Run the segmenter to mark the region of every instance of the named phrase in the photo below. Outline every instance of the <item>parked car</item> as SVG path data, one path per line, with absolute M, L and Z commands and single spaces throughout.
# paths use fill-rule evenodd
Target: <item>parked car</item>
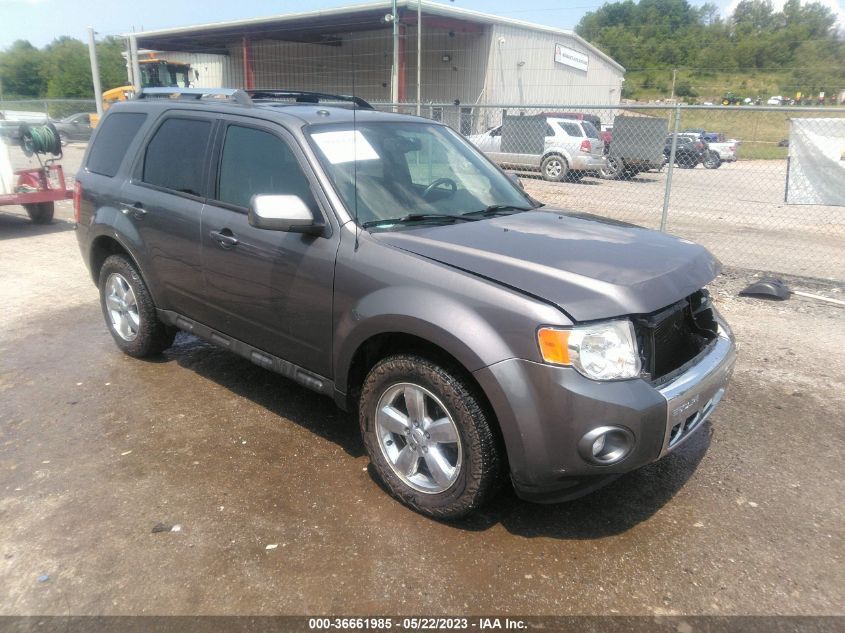
M 570 120 L 584 121 L 588 121 L 594 126 L 605 145 L 605 155 L 612 139 L 612 126 L 608 128 L 603 126 L 600 117 L 594 114 L 574 112 L 542 112 L 543 116 L 559 118 Z
M 767 101 L 767 105 L 771 105 L 778 106 L 782 105 L 786 102 L 782 96 L 771 96 Z
M 698 133 L 678 133 L 677 138 L 675 157 L 675 164 L 682 168 L 690 169 L 695 168 L 700 162 L 705 168 L 715 169 L 721 166 L 721 161 L 717 152 L 710 150 L 707 144 Z M 672 136 L 670 135 L 666 140 L 664 147 L 664 155 L 667 161 L 671 157 Z
M 99 290 L 104 321 L 118 348 L 134 358 L 156 355 L 171 345 L 178 328 L 330 397 L 357 416 L 371 467 L 391 494 L 414 510 L 439 518 L 456 518 L 476 509 L 492 494 L 506 472 L 520 497 L 543 503 L 577 497 L 676 450 L 703 425 L 723 397 L 736 358 L 733 338 L 705 289 L 720 268 L 705 248 L 677 237 L 581 213 L 543 207 L 452 129 L 431 120 L 372 110 L 363 100 L 306 93 L 181 89 L 182 98 L 155 98 L 175 91 L 171 88 L 141 92 L 138 99 L 113 105 L 97 127 L 76 180 L 74 207 L 80 251 Z M 330 105 L 345 98 L 353 108 Z
M 708 149 L 717 153 L 721 162 L 735 162 L 737 159 L 737 151 L 741 141 L 734 139 L 727 139 L 724 134 L 716 132 L 709 132 L 703 129 L 692 128 L 684 131 L 684 134 L 691 134 L 698 135 L 707 145 Z
M 71 141 L 89 141 L 93 130 L 91 124 L 90 113 L 77 113 L 53 122 L 61 137 L 63 143 Z
M 576 181 L 589 174 L 597 175 L 606 165 L 604 154 L 604 144 L 597 129 L 589 121 L 540 116 L 532 117 L 507 117 L 504 123 L 484 133 L 468 137 L 471 142 L 491 159 L 502 167 L 519 170 L 539 171 L 545 180 L 554 181 L 568 180 Z M 525 147 L 529 133 L 527 125 L 538 122 L 543 130 L 538 137 L 539 145 L 534 149 Z

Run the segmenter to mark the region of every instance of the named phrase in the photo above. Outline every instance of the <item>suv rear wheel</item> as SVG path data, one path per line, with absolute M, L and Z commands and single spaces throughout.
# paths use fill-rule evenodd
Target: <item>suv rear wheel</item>
M 101 305 L 107 326 L 119 348 L 125 353 L 134 357 L 144 357 L 160 353 L 172 345 L 176 332 L 158 320 L 154 303 L 146 285 L 132 262 L 123 255 L 112 255 L 107 258 L 100 269 L 99 282 Z
M 458 375 L 426 359 L 412 355 L 394 355 L 379 361 L 365 379 L 359 403 L 360 422 L 364 443 L 373 466 L 392 495 L 414 510 L 436 518 L 451 519 L 463 516 L 479 507 L 493 490 L 499 475 L 500 459 L 488 418 L 478 400 L 466 383 Z
M 559 155 L 550 155 L 544 158 L 541 164 L 541 173 L 543 178 L 548 181 L 559 182 L 565 177 L 569 169 L 566 159 Z

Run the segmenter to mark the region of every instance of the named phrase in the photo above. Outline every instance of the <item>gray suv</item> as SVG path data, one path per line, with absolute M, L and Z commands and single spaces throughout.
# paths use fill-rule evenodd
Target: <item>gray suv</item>
M 358 416 L 363 441 L 376 473 L 395 497 L 418 512 L 450 519 L 477 509 L 507 477 L 523 499 L 550 502 L 574 498 L 673 451 L 702 426 L 724 394 L 736 358 L 733 337 L 713 306 L 705 286 L 718 274 L 718 264 L 704 248 L 683 239 L 589 215 L 542 206 L 456 132 L 431 120 L 374 111 L 361 99 L 300 92 L 159 89 L 112 107 L 96 130 L 76 182 L 75 208 L 79 246 L 100 293 L 104 319 L 119 349 L 136 358 L 162 353 L 182 329 L 329 397 Z

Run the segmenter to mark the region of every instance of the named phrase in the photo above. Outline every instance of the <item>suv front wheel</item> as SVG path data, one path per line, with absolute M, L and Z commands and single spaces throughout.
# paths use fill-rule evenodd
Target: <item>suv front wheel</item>
M 107 258 L 100 269 L 99 284 L 101 307 L 109 330 L 119 348 L 128 355 L 139 358 L 157 354 L 171 346 L 176 332 L 158 320 L 154 303 L 147 287 L 134 265 L 128 258 L 122 255 L 112 255 Z
M 379 361 L 365 379 L 359 403 L 360 422 L 364 443 L 371 461 L 380 478 L 393 496 L 412 509 L 435 518 L 452 519 L 466 515 L 482 505 L 494 488 L 499 476 L 500 459 L 488 418 L 476 395 L 459 375 L 421 357 L 410 355 L 394 355 Z

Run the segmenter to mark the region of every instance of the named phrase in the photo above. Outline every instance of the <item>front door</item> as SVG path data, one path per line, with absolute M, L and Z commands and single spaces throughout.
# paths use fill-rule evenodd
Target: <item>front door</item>
M 233 337 L 326 377 L 331 377 L 332 313 L 333 279 L 339 232 L 335 229 L 328 238 L 254 228 L 248 223 L 247 212 L 252 196 L 258 194 L 287 194 L 301 197 L 317 216 L 329 221 L 328 207 L 321 208 L 314 193 L 317 189 L 307 175 L 309 168 L 295 141 L 278 126 L 261 126 L 245 120 L 228 122 L 222 132 L 213 192 L 202 214 L 202 256 L 208 312 L 208 325 Z

